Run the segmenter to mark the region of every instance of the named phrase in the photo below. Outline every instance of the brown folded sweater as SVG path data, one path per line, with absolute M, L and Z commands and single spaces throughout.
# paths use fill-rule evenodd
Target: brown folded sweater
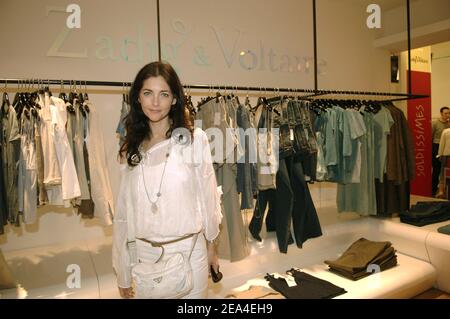
M 368 240 L 364 238 L 360 238 L 360 239 L 353 243 L 338 259 L 334 260 L 326 260 L 325 263 L 334 268 L 343 270 L 351 273 L 360 271 L 363 269 L 365 270 L 369 264 L 371 264 L 379 258 L 383 258 L 382 256 L 387 254 L 386 250 L 392 245 L 389 241 L 381 242 L 376 242 Z

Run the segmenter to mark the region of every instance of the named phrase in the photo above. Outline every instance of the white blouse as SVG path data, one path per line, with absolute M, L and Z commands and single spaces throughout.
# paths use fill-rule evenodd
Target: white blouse
M 211 160 L 211 154 L 207 134 L 197 127 L 194 132 L 194 141 L 185 145 L 178 143 L 173 138 L 158 143 L 142 154 L 142 161 L 136 166 L 130 169 L 127 164 L 123 164 L 121 168 L 122 176 L 114 219 L 113 238 L 113 266 L 117 275 L 119 287 L 131 287 L 131 265 L 127 245 L 127 216 L 128 212 L 134 212 L 136 237 L 156 242 L 163 242 L 172 240 L 192 233 L 203 232 L 206 239 L 211 241 L 217 237 L 222 217 L 220 202 L 221 191 L 218 187 L 213 166 Z M 150 200 L 156 203 L 158 210 L 153 213 Z M 164 175 L 163 173 L 167 152 L 169 155 Z M 161 183 L 161 196 L 155 200 Z

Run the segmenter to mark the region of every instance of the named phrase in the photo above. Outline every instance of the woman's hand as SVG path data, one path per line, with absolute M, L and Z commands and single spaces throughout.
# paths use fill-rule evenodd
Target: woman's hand
M 120 294 L 121 297 L 125 299 L 135 298 L 134 297 L 134 291 L 132 287 L 126 288 L 124 288 L 118 287 Z
M 215 244 L 210 242 L 207 242 L 208 262 L 208 270 L 211 271 L 211 266 L 216 274 L 219 273 L 219 261 L 218 256 L 216 250 Z

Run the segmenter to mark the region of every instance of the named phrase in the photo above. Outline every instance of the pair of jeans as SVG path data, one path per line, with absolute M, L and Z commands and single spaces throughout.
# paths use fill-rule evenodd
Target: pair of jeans
M 265 216 L 266 232 L 272 232 L 276 231 L 276 216 L 275 212 L 276 196 L 276 189 L 267 189 L 269 190 L 259 191 L 257 198 L 256 203 L 251 221 L 249 225 L 249 229 L 252 236 L 259 241 L 262 241 L 260 234 L 262 227 Z M 288 243 L 289 245 L 294 243 L 294 241 L 291 232 L 289 235 Z M 265 212 L 268 207 L 267 215 L 265 215 Z
M 253 208 L 253 195 L 257 193 L 257 181 L 256 179 L 257 175 L 256 164 L 250 156 L 257 156 L 256 139 L 256 135 L 249 131 L 249 134 L 245 134 L 247 130 L 252 128 L 249 112 L 244 106 L 239 105 L 236 114 L 237 125 L 239 129 L 239 133 L 238 135 L 240 144 L 244 149 L 244 155 L 238 160 L 237 167 L 237 181 L 236 179 L 238 193 L 241 193 L 241 209 L 249 209 Z
M 292 124 L 289 117 L 288 107 L 290 102 L 287 100 L 281 100 L 272 106 L 278 111 L 279 115 L 277 113 L 273 114 L 273 121 L 274 127 L 279 129 L 279 159 L 285 158 L 294 154 L 295 153 L 294 144 L 294 140 L 291 131 L 293 129 Z
M 290 104 L 290 117 L 293 118 L 292 124 L 296 127 L 296 142 L 298 153 L 305 154 L 317 153 L 318 147 L 313 127 L 313 123 L 311 119 L 311 112 L 307 103 L 303 101 L 292 101 Z
M 270 199 L 273 208 L 274 224 L 280 252 L 287 253 L 288 244 L 290 244 L 291 226 L 293 226 L 294 236 L 297 246 L 301 248 L 303 244 L 307 239 L 322 236 L 320 224 L 303 171 L 301 160 L 297 157 L 291 156 L 280 161 L 279 168 L 276 177 L 276 190 L 261 192 L 258 197 L 257 205 L 258 211 L 255 207 L 255 213 L 258 213 L 259 218 L 254 214 L 250 226 L 250 230 L 253 236 L 261 230 L 262 220 L 267 203 Z
M 249 227 L 250 232 L 255 239 L 262 241 L 259 235 L 261 231 L 267 205 L 269 210 L 265 220 L 267 232 L 274 231 L 275 229 L 275 223 L 272 218 L 276 215 L 273 213 L 275 202 L 275 189 L 269 189 L 267 190 L 259 191 L 254 209 L 252 218 L 250 222 Z

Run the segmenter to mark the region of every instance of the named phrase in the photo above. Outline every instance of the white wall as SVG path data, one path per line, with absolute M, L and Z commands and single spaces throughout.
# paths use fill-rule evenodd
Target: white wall
M 431 69 L 432 67 L 432 74 L 431 78 L 432 86 L 432 118 L 439 118 L 440 116 L 439 109 L 444 106 L 450 107 L 450 42 L 443 43 L 431 46 L 432 56 L 433 54 Z
M 450 40 L 450 1 L 446 0 L 412 0 L 410 7 L 411 43 L 412 48 L 417 48 Z M 398 52 L 407 50 L 408 46 L 407 39 L 407 24 L 406 1 L 401 1 L 401 5 L 391 8 L 389 6 L 393 0 L 384 0 L 381 5 L 382 15 L 382 28 L 377 31 L 377 38 L 374 42 L 376 47 L 387 49 L 393 52 Z M 377 3 L 376 0 L 371 2 Z
M 258 1 L 254 0 L 195 0 L 191 1 L 161 0 L 161 30 L 164 58 L 175 65 L 183 82 L 189 84 L 235 85 L 269 87 L 313 88 L 313 73 L 312 6 L 309 0 Z M 62 9 L 74 1 L 40 0 L 1 0 L 0 5 L 0 43 L 5 44 L 0 51 L 0 78 L 48 78 L 86 80 L 131 81 L 139 68 L 156 57 L 156 1 L 136 0 L 125 1 L 115 0 L 77 0 L 82 9 L 81 29 L 68 31 L 65 27 L 67 13 L 51 11 L 57 8 Z M 366 27 L 366 7 L 353 0 L 320 0 L 318 4 L 318 34 L 319 88 L 357 90 L 385 91 L 389 89 L 389 55 L 387 51 L 373 48 L 376 32 Z M 0 248 L 7 250 L 51 244 L 63 241 L 111 235 L 110 227 L 102 227 L 98 221 L 80 221 L 79 217 L 65 210 L 44 208 L 37 224 L 15 229 L 8 227 L 5 235 L 0 236 Z M 118 189 L 119 176 L 116 161 L 117 141 L 114 133 L 120 110 L 121 94 L 90 94 L 91 99 L 98 110 L 104 115 L 102 128 L 109 160 L 108 167 L 114 192 Z M 248 52 L 243 56 L 239 55 L 240 51 Z

